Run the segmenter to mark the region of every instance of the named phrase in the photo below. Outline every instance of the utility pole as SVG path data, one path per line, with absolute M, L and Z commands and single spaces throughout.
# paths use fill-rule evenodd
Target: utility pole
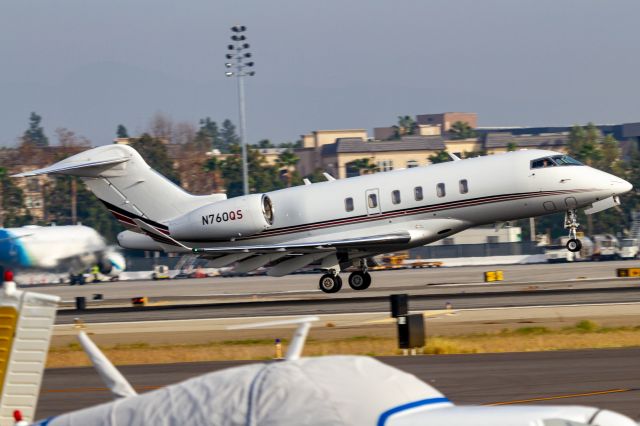
M 71 224 L 73 225 L 77 224 L 77 183 L 76 178 L 72 176 L 71 179 Z
M 229 53 L 226 54 L 226 58 L 229 62 L 225 62 L 225 66 L 228 70 L 225 74 L 228 78 L 233 76 L 237 77 L 238 91 L 239 121 L 239 134 L 242 151 L 243 191 L 245 195 L 249 194 L 248 164 L 247 151 L 247 140 L 246 127 L 245 108 L 244 77 L 255 75 L 255 71 L 249 70 L 254 66 L 254 62 L 247 60 L 253 56 L 248 50 L 250 46 L 246 41 L 246 37 L 244 33 L 247 30 L 245 26 L 236 25 L 231 28 L 233 34 L 231 37 L 233 44 L 228 45 Z
M 530 241 L 535 242 L 536 240 L 535 217 L 531 217 L 529 218 L 530 232 Z

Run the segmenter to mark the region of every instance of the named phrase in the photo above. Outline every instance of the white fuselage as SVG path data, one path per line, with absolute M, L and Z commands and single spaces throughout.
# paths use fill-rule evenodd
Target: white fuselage
M 589 206 L 594 202 L 628 191 L 631 186 L 620 178 L 586 166 L 568 166 L 531 169 L 531 161 L 537 158 L 559 154 L 551 151 L 524 150 L 500 155 L 487 156 L 403 170 L 392 171 L 289 188 L 267 193 L 274 205 L 274 222 L 272 227 L 257 234 L 232 241 L 190 241 L 192 247 L 231 247 L 238 245 L 314 241 L 367 236 L 405 230 L 412 234 L 411 246 L 427 244 L 473 226 L 548 214 Z M 352 198 L 353 211 L 346 210 L 347 198 Z M 377 196 L 377 206 L 369 202 L 371 195 Z M 212 203 L 210 212 L 216 214 L 216 203 Z M 416 196 L 421 190 L 422 198 Z

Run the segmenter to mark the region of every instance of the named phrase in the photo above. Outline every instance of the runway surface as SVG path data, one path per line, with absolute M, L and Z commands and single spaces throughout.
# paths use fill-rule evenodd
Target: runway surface
M 214 278 L 160 281 L 141 281 L 93 284 L 82 286 L 38 286 L 33 290 L 61 296 L 64 303 L 57 320 L 59 324 L 71 323 L 79 315 L 86 322 L 93 322 L 194 319 L 251 316 L 318 314 L 384 312 L 388 310 L 388 295 L 394 293 L 406 293 L 411 295 L 411 308 L 417 310 L 442 309 L 448 301 L 458 309 L 552 305 L 633 302 L 640 302 L 640 279 L 619 279 L 614 277 L 616 268 L 635 266 L 634 261 L 541 265 L 515 265 L 489 268 L 505 270 L 505 282 L 487 284 L 482 282 L 483 273 L 488 267 L 464 267 L 373 272 L 374 283 L 370 289 L 360 292 L 353 291 L 346 285 L 340 293 L 328 295 L 316 289 L 317 275 L 292 275 L 280 278 L 264 277 Z M 130 297 L 147 296 L 151 305 L 141 309 L 130 308 Z M 89 309 L 81 312 L 73 309 L 76 296 L 86 296 Z M 103 300 L 93 301 L 92 295 L 102 293 Z
M 101 293 L 106 301 L 130 299 L 131 297 L 146 296 L 152 299 L 173 298 L 230 298 L 247 296 L 308 297 L 336 298 L 352 296 L 355 292 L 349 288 L 346 282 L 347 274 L 342 274 L 344 283 L 342 292 L 332 295 L 325 295 L 318 288 L 319 274 L 297 274 L 279 278 L 263 276 L 226 278 L 221 277 L 156 281 L 149 280 L 91 284 L 80 286 L 56 285 L 30 286 L 36 291 L 57 295 L 68 302 L 79 296 L 84 296 L 90 299 L 96 293 Z M 470 284 L 483 285 L 483 271 L 500 269 L 504 271 L 505 279 L 500 285 L 515 283 L 525 284 L 538 283 L 554 283 L 565 286 L 580 283 L 586 285 L 585 279 L 592 280 L 607 280 L 615 278 L 615 268 L 640 266 L 640 261 L 619 261 L 615 262 L 583 262 L 564 264 L 541 264 L 494 266 L 476 266 L 428 269 L 413 269 L 390 271 L 372 271 L 373 283 L 371 288 L 361 293 L 369 295 L 384 294 L 400 291 L 412 291 L 434 287 L 457 288 L 459 284 L 466 285 Z
M 217 318 L 252 317 L 263 316 L 385 312 L 389 310 L 389 296 L 370 297 L 363 294 L 361 297 L 339 298 L 281 300 L 242 302 L 223 302 L 183 305 L 161 305 L 142 308 L 114 308 L 88 309 L 83 311 L 69 310 L 61 310 L 56 320 L 56 324 L 68 324 L 73 322 L 74 318 L 81 317 L 85 322 L 138 321 Z M 640 302 L 640 290 L 634 286 L 626 288 L 510 291 L 495 293 L 470 293 L 411 295 L 409 307 L 413 310 L 434 310 L 443 309 L 447 303 L 453 304 L 456 309 L 534 306 L 541 306 Z
M 551 404 L 588 405 L 616 410 L 635 418 L 640 418 L 640 348 L 630 349 L 596 350 L 468 355 L 451 355 L 379 358 L 384 362 L 413 374 L 433 385 L 457 404 L 507 404 L 522 401 L 533 404 Z M 38 419 L 112 400 L 92 368 L 65 368 L 46 370 L 37 413 Z M 121 371 L 139 392 L 143 392 L 205 373 L 242 364 L 242 362 L 207 362 L 158 365 L 124 366 Z

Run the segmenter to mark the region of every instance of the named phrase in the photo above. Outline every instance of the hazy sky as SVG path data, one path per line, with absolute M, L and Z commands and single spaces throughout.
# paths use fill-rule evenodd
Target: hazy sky
M 640 121 L 639 27 L 640 3 L 636 0 L 321 0 L 120 0 L 98 1 L 76 0 L 7 0 L 0 2 L 0 145 L 12 145 L 25 129 L 30 111 L 41 113 L 50 140 L 56 127 L 66 127 L 90 138 L 94 145 L 110 143 L 118 123 L 124 123 L 133 134 L 144 130 L 152 114 L 161 110 L 176 120 L 195 122 L 207 115 L 218 121 L 228 117 L 237 123 L 237 100 L 235 80 L 224 77 L 224 61 L 231 25 L 246 24 L 258 74 L 247 82 L 248 141 L 269 138 L 276 142 L 296 140 L 300 134 L 317 129 L 368 128 L 393 124 L 398 115 L 471 110 L 479 113 L 479 125 L 533 125 Z

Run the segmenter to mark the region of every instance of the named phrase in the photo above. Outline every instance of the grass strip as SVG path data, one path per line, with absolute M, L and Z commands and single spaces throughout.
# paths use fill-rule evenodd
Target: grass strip
M 552 329 L 545 327 L 525 327 L 490 333 L 482 333 L 448 336 L 428 336 L 426 345 L 421 351 L 426 354 L 461 354 L 544 351 L 576 349 L 636 347 L 640 345 L 640 326 L 626 327 L 602 327 L 590 320 L 583 320 L 570 327 Z M 150 345 L 143 342 L 131 344 L 110 346 L 100 348 L 115 365 L 188 362 L 223 360 L 271 360 L 275 354 L 274 341 L 265 339 L 219 341 L 193 345 Z M 355 336 L 330 340 L 320 340 L 308 339 L 304 352 L 305 356 L 315 356 L 341 354 L 378 356 L 398 355 L 402 353 L 397 347 L 397 339 L 390 337 Z M 52 348 L 49 352 L 47 368 L 91 365 L 78 344 L 74 343 L 64 347 Z M 282 340 L 283 351 L 286 352 L 287 340 Z

